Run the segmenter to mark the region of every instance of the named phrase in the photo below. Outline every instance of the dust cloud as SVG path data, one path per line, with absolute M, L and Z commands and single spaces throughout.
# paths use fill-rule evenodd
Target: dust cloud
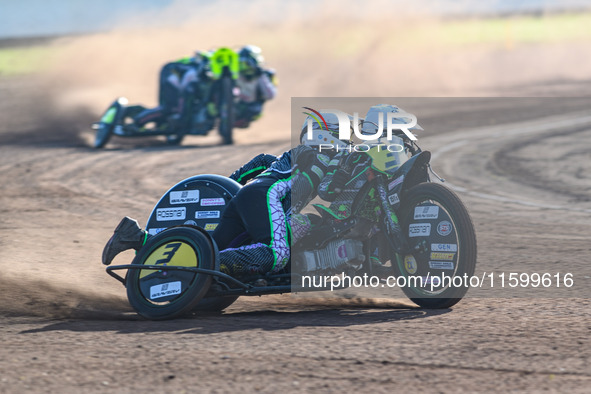
M 548 93 L 534 87 L 539 80 L 570 81 L 590 79 L 591 51 L 580 51 L 590 46 L 589 42 L 533 44 L 511 42 L 508 38 L 501 38 L 491 43 L 456 43 L 446 38 L 446 26 L 454 21 L 439 17 L 415 6 L 399 7 L 385 0 L 364 4 L 328 0 L 321 2 L 277 2 L 262 0 L 248 3 L 227 1 L 196 7 L 187 1 L 179 0 L 158 15 L 155 23 L 151 23 L 154 15 L 137 16 L 141 20 L 122 21 L 119 29 L 106 33 L 64 38 L 54 42 L 55 50 L 52 65 L 44 76 L 43 89 L 55 95 L 53 101 L 59 110 L 84 107 L 97 118 L 116 96 L 125 96 L 132 102 L 151 106 L 156 105 L 159 69 L 164 63 L 203 50 L 224 46 L 239 47 L 246 44 L 256 44 L 262 48 L 268 66 L 276 69 L 280 83 L 279 98 L 267 104 L 264 117 L 245 133 L 255 133 L 257 129 L 277 129 L 280 136 L 287 136 L 289 127 L 289 105 L 291 97 L 386 97 L 497 96 L 523 94 L 524 89 L 516 93 L 510 88 L 515 86 L 534 85 L 525 95 L 542 95 Z M 577 62 L 562 61 L 576 53 Z M 508 17 L 506 32 L 510 35 L 511 21 Z M 125 27 L 142 25 L 146 26 L 141 29 Z M 155 24 L 175 27 L 150 27 Z

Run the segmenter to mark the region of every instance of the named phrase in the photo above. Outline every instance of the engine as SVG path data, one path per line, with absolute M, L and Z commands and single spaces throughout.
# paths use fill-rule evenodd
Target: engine
M 365 256 L 363 252 L 363 242 L 352 239 L 340 239 L 331 241 L 323 249 L 308 250 L 296 252 L 294 256 L 294 260 L 296 267 L 304 273 L 326 273 L 328 274 L 341 272 L 347 268 L 358 269 L 365 260 Z

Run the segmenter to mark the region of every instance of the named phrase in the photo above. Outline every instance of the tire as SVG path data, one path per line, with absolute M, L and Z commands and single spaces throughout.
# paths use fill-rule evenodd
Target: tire
M 395 270 L 398 275 L 406 277 L 408 285 L 401 287 L 405 294 L 416 304 L 425 308 L 449 308 L 461 300 L 469 289 L 469 279 L 474 273 L 477 255 L 476 237 L 473 224 L 467 210 L 457 195 L 446 187 L 433 183 L 421 183 L 408 190 L 403 196 L 399 216 L 403 233 L 408 235 L 409 245 L 415 251 L 410 255 L 403 256 L 397 255 Z M 460 282 L 449 282 L 450 286 L 439 286 L 442 277 L 460 277 L 464 278 L 464 274 L 468 280 Z M 425 280 L 423 286 L 417 284 L 416 278 L 422 278 L 419 283 Z M 432 278 L 439 277 L 437 282 Z
M 167 135 L 166 138 L 166 142 L 170 145 L 179 145 L 182 141 L 184 139 L 184 135 L 176 134 L 174 135 Z
M 193 310 L 197 312 L 201 311 L 206 312 L 219 312 L 230 306 L 232 304 L 240 297 L 236 296 L 220 296 L 217 297 L 202 298 Z
M 113 123 L 109 124 L 102 122 L 100 122 L 99 126 L 96 132 L 94 144 L 94 148 L 99 149 L 104 147 L 110 139 L 112 135 L 114 127 Z
M 210 275 L 178 270 L 148 270 L 134 269 L 128 271 L 126 282 L 127 294 L 130 304 L 137 313 L 146 318 L 154 320 L 162 320 L 175 318 L 190 312 L 199 302 L 208 291 L 212 279 Z M 181 266 L 214 269 L 215 263 L 215 249 L 208 237 L 199 230 L 192 227 L 180 226 L 167 229 L 150 238 L 138 253 L 131 264 L 137 264 Z
M 219 128 L 219 132 L 225 145 L 229 145 L 233 143 L 233 127 L 235 115 L 233 89 L 233 79 L 227 75 L 221 78 L 220 85 L 219 111 L 220 117 Z

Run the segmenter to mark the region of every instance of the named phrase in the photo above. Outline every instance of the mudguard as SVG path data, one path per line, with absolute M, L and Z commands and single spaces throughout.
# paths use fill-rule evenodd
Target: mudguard
M 154 235 L 170 227 L 180 225 L 190 225 L 202 228 L 210 234 L 216 229 L 228 203 L 236 194 L 242 186 L 233 180 L 223 176 L 211 174 L 205 174 L 188 178 L 176 184 L 163 195 L 153 209 L 147 222 L 146 229 L 150 235 Z
M 399 208 L 401 197 L 404 191 L 417 184 L 429 181 L 429 177 L 427 167 L 431 157 L 431 153 L 428 151 L 423 151 L 408 159 L 393 175 L 387 186 L 388 199 L 392 207 L 395 209 Z
M 123 111 L 121 110 L 127 105 L 128 101 L 125 97 L 119 97 L 111 104 L 105 112 L 100 121 L 101 122 L 107 124 L 118 124 L 121 120 Z

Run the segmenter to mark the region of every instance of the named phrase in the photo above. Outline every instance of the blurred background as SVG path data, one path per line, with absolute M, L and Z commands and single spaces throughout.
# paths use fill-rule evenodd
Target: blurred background
M 591 82 L 591 0 L 489 0 L 359 1 L 263 0 L 254 1 L 128 0 L 105 0 L 98 2 L 66 0 L 3 0 L 0 7 L 0 113 L 27 105 L 37 108 L 33 115 L 76 132 L 88 129 L 87 125 L 96 119 L 116 96 L 126 96 L 131 101 L 151 106 L 157 104 L 158 74 L 163 63 L 203 50 L 224 46 L 259 45 L 269 66 L 276 69 L 280 83 L 280 96 L 267 104 L 264 118 L 238 138 L 246 138 L 258 129 L 275 129 L 287 138 L 289 131 L 289 105 L 291 97 L 304 96 L 432 97 L 453 96 L 589 96 Z M 23 127 L 23 120 L 5 119 L 5 130 Z

